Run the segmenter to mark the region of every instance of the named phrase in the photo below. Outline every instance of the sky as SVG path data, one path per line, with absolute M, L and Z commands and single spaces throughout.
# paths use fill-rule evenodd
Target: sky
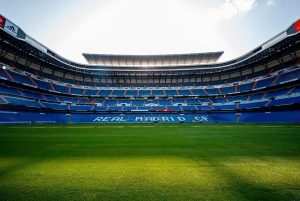
M 248 52 L 287 28 L 294 22 L 300 18 L 300 0 L 175 0 L 46 0 L 0 0 L 0 13 L 18 25 L 23 31 L 62 56 L 70 60 L 81 63 L 86 63 L 81 53 L 116 54 L 130 54 L 141 55 L 194 53 L 220 51 L 224 51 L 221 61 L 233 59 Z

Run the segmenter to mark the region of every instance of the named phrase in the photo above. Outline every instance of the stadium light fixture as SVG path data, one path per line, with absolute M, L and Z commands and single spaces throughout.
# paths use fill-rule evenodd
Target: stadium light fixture
M 2 68 L 4 71 L 6 68 L 6 66 L 3 65 Z

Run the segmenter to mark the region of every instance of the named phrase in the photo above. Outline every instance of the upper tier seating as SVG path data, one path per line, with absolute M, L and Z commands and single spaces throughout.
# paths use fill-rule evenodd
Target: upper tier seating
M 190 89 L 186 89 L 185 87 L 181 87 L 176 89 L 163 89 L 159 88 L 155 89 L 146 89 L 150 86 L 145 86 L 144 85 L 145 89 L 123 89 L 121 88 L 117 89 L 113 89 L 105 88 L 107 89 L 91 88 L 86 88 L 75 86 L 64 86 L 54 82 L 50 83 L 48 81 L 36 79 L 31 77 L 27 75 L 23 75 L 13 72 L 10 70 L 5 70 L 0 68 L 0 79 L 4 79 L 30 86 L 37 88 L 55 92 L 63 94 L 67 94 L 80 96 L 84 95 L 85 96 L 106 97 L 110 96 L 113 97 L 133 97 L 154 96 L 158 97 L 165 96 L 201 96 L 205 97 L 207 96 L 226 95 L 236 93 L 244 93 L 259 89 L 266 88 L 290 81 L 294 81 L 300 79 L 300 68 L 295 69 L 291 71 L 286 72 L 281 70 L 280 75 L 275 75 L 254 81 L 241 82 L 236 85 L 230 86 L 228 84 L 224 85 L 214 86 L 207 87 L 202 89 L 194 87 Z
M 300 86 L 276 90 L 265 93 L 265 92 L 257 94 L 245 96 L 238 96 L 218 98 L 202 99 L 195 99 L 191 98 L 179 99 L 143 100 L 130 100 L 126 99 L 120 100 L 109 99 L 95 100 L 92 104 L 88 99 L 72 97 L 63 97 L 37 93 L 12 87 L 8 87 L 4 85 L 0 85 L 0 104 L 5 105 L 11 104 L 9 105 L 23 106 L 35 108 L 43 108 L 57 110 L 91 111 L 127 111 L 138 110 L 157 111 L 161 110 L 180 111 L 194 111 L 201 110 L 205 111 L 216 110 L 254 109 L 255 108 L 286 105 L 296 104 L 300 104 Z

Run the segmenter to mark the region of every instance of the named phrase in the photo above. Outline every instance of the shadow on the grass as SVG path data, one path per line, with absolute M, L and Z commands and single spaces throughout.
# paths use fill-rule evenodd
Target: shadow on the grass
M 78 200 L 85 199 L 83 194 L 95 196 L 98 199 L 102 199 L 107 198 L 107 200 L 134 200 L 139 197 L 143 198 L 151 198 L 155 200 L 160 200 L 156 198 L 160 198 L 163 200 L 172 198 L 172 200 L 179 200 L 184 197 L 190 200 L 215 200 L 211 194 L 219 192 L 225 196 L 224 200 L 229 200 L 230 198 L 234 198 L 234 200 L 261 201 L 293 201 L 300 200 L 300 196 L 296 189 L 290 189 L 284 186 L 281 188 L 274 186 L 268 186 L 245 177 L 241 172 L 235 171 L 232 167 L 223 164 L 216 160 L 206 156 L 202 156 L 201 161 L 207 163 L 215 176 L 224 179 L 225 183 L 220 186 L 224 189 L 217 188 L 215 192 L 211 191 L 200 191 L 203 189 L 185 189 L 183 188 L 181 193 L 177 188 L 173 193 L 173 186 L 165 186 L 159 191 L 157 189 L 134 189 L 127 187 L 130 189 L 112 189 L 108 191 L 96 189 L 91 191 L 82 189 L 71 189 L 65 188 L 64 192 L 57 188 L 49 189 L 43 189 L 43 187 L 35 189 L 14 189 L 14 191 L 24 191 L 24 195 L 29 196 L 31 193 L 37 197 L 48 199 L 48 198 L 53 198 L 53 193 L 57 195 L 56 200 L 63 200 L 61 196 L 65 198 L 72 198 L 72 200 Z M 9 174 L 40 163 L 43 162 L 43 159 L 35 158 L 30 158 L 28 159 L 7 167 L 5 170 L 0 171 L 0 179 L 5 179 L 5 176 L 9 176 Z M 200 192 L 194 197 L 190 197 L 186 192 L 196 193 L 198 191 Z M 191 157 L 189 158 L 197 164 L 200 158 L 196 158 Z M 7 194 L 12 189 L 7 188 Z M 35 191 L 42 193 L 40 196 Z M 46 192 L 45 197 L 41 195 Z M 17 194 L 14 198 L 19 198 Z M 215 195 L 219 198 L 223 196 Z M 95 199 L 86 199 L 89 200 L 97 200 Z M 151 195 L 146 195 L 150 193 L 151 191 Z M 154 182 L 153 185 L 157 185 Z
M 210 166 L 210 168 L 214 171 L 215 175 L 217 175 L 223 178 L 227 181 L 226 184 L 229 191 L 233 193 L 232 197 L 239 198 L 235 200 L 260 201 L 295 201 L 300 199 L 299 189 L 290 189 L 282 184 L 282 189 L 275 186 L 270 186 L 262 184 L 254 180 L 250 180 L 238 171 L 233 170 L 232 167 L 223 164 L 218 161 L 208 157 L 201 158 L 206 161 Z M 197 160 L 193 160 L 196 162 L 197 164 Z
M 36 158 L 26 158 L 28 159 L 24 159 L 18 162 L 16 162 L 11 165 L 9 165 L 5 167 L 0 170 L 0 179 L 11 173 L 13 173 L 31 166 L 41 162 L 44 159 Z

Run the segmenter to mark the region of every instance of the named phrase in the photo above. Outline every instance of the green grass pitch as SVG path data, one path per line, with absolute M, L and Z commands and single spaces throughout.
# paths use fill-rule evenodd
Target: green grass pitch
M 274 201 L 287 201 L 300 200 L 300 125 L 223 125 L 219 124 L 203 125 L 122 125 L 59 125 L 28 127 L 24 126 L 6 127 L 0 127 L 0 201 L 23 201 L 101 200 L 140 201 L 161 200 L 200 200 L 261 201 L 265 200 Z

